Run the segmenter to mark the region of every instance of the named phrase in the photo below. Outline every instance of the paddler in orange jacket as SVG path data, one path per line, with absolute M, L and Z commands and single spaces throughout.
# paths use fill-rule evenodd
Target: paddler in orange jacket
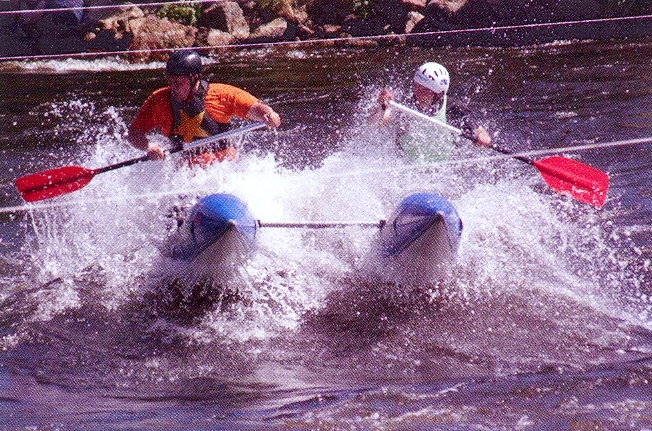
M 128 140 L 136 148 L 147 151 L 151 160 L 165 159 L 165 153 L 162 147 L 149 141 L 147 134 L 157 128 L 165 136 L 186 143 L 225 132 L 229 129 L 231 117 L 235 115 L 245 119 L 265 122 L 269 127 L 276 128 L 281 124 L 280 116 L 271 108 L 244 90 L 226 84 L 210 83 L 202 79 L 202 60 L 195 50 L 185 49 L 172 53 L 166 65 L 168 86 L 157 90 L 144 102 L 129 128 Z M 190 164 L 198 164 L 204 166 L 213 162 L 234 158 L 236 154 L 235 148 L 228 141 L 221 141 L 216 143 L 202 153 L 196 153 L 190 157 Z

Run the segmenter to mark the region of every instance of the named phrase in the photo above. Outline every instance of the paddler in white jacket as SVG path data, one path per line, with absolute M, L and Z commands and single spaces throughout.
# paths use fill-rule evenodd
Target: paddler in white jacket
M 429 122 L 415 118 L 408 119 L 404 118 L 398 119 L 396 114 L 390 109 L 390 103 L 394 98 L 394 93 L 388 89 L 383 89 L 379 96 L 378 101 L 382 109 L 377 115 L 382 125 L 393 125 L 397 127 L 396 136 L 396 143 L 406 157 L 412 161 L 419 161 L 432 162 L 448 160 L 456 138 L 448 131 Z M 450 82 L 449 74 L 445 67 L 435 62 L 429 62 L 420 66 L 414 74 L 413 97 L 413 105 L 418 111 L 443 122 L 447 124 L 447 94 Z M 452 109 L 451 116 L 455 117 L 461 128 L 469 135 L 473 135 L 475 144 L 487 147 L 491 145 L 491 137 L 483 126 L 471 126 L 467 113 L 457 109 Z

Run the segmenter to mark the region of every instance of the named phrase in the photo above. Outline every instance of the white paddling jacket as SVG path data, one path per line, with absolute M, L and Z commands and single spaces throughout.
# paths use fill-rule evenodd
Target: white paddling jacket
M 449 131 L 426 120 L 405 115 L 401 115 L 393 120 L 386 131 L 392 131 L 394 142 L 403 155 L 411 162 L 444 162 L 449 160 L 459 137 Z M 473 122 L 470 117 L 471 110 L 454 104 L 449 106 L 446 95 L 439 109 L 424 113 L 448 124 L 448 111 L 453 122 L 466 132 L 473 133 Z
M 440 127 L 433 126 L 432 122 L 412 117 L 410 119 L 402 118 L 399 122 L 399 128 L 396 140 L 398 146 L 406 158 L 412 162 L 439 162 L 449 160 L 455 143 L 455 137 L 451 132 Z M 429 113 L 430 116 L 445 123 L 447 122 L 446 114 L 447 102 L 447 96 L 444 96 L 444 101 L 437 111 L 433 113 Z

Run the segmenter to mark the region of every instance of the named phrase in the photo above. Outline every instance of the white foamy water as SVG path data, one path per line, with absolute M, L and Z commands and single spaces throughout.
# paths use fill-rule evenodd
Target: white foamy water
M 308 221 L 376 221 L 387 218 L 404 197 L 415 192 L 436 192 L 450 199 L 458 209 L 465 226 L 453 281 L 444 284 L 432 297 L 447 296 L 472 310 L 474 303 L 514 295 L 528 302 L 528 296 L 553 297 L 552 303 L 573 303 L 616 318 L 623 318 L 623 309 L 614 313 L 612 287 L 603 280 L 614 268 L 596 263 L 610 255 L 596 211 L 545 189 L 535 170 L 511 161 L 504 161 L 497 172 L 491 163 L 478 162 L 474 168 L 463 165 L 407 166 L 389 146 L 370 147 L 364 130 L 352 130 L 343 149 L 324 159 L 318 168 L 292 169 L 279 165 L 272 155 L 241 154 L 237 161 L 218 164 L 203 170 L 184 167 L 176 155 L 164 162 L 148 162 L 96 176 L 84 189 L 59 198 L 51 208 L 33 210 L 31 220 L 34 235 L 24 248 L 33 269 L 30 278 L 36 283 L 46 283 L 57 278 L 65 281 L 57 286 L 58 301 L 45 294 L 38 319 L 48 319 L 58 311 L 83 306 L 72 284 L 91 268 L 101 271 L 102 281 L 94 295 L 106 309 L 114 309 L 163 279 L 173 278 L 178 267 L 166 266 L 160 250 L 173 222 L 170 216 L 174 205 L 189 207 L 200 198 L 211 193 L 231 193 L 247 203 L 254 216 L 262 221 L 285 222 Z M 258 235 L 259 250 L 231 282 L 248 300 L 233 313 L 210 312 L 192 336 L 204 341 L 224 337 L 243 342 L 252 339 L 267 339 L 300 327 L 304 313 L 321 310 L 328 295 L 347 286 L 341 280 L 365 280 L 364 265 L 376 232 L 374 228 L 352 227 L 322 230 L 274 228 L 260 228 Z M 139 155 L 116 132 L 125 128 L 114 109 L 96 113 L 93 105 L 71 101 L 52 109 L 55 113 L 75 107 L 110 121 L 90 132 L 97 142 L 84 163 L 88 167 L 98 167 Z M 254 132 L 245 138 L 253 141 L 269 132 Z M 573 221 L 565 213 L 586 213 Z M 629 316 L 633 323 L 648 324 Z

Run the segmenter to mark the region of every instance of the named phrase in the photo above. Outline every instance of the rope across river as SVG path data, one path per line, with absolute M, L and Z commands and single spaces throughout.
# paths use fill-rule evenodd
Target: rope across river
M 234 45 L 206 45 L 194 46 L 193 49 L 202 52 L 206 52 L 217 49 L 222 50 L 234 50 L 268 48 L 306 48 L 312 45 L 321 45 L 325 43 L 341 45 L 351 44 L 355 46 L 365 41 L 372 42 L 386 42 L 395 41 L 402 44 L 411 39 L 422 38 L 444 38 L 457 35 L 489 34 L 499 34 L 514 31 L 524 31 L 540 29 L 547 29 L 551 31 L 557 28 L 585 25 L 606 25 L 625 26 L 632 25 L 637 22 L 652 20 L 652 14 L 642 16 L 632 16 L 556 22 L 523 24 L 505 26 L 462 29 L 414 33 L 377 35 L 310 39 L 294 41 L 282 41 L 258 43 L 249 43 Z M 0 57 L 0 61 L 18 61 L 93 58 L 131 54 L 162 53 L 168 53 L 172 48 L 160 48 L 158 49 L 150 49 L 84 52 L 60 54 L 47 54 Z M 79 8 L 59 8 L 55 9 L 39 9 L 20 11 L 0 11 L 0 15 L 7 15 L 21 13 L 39 13 L 75 10 Z M 148 3 L 148 5 L 183 3 L 204 3 L 200 0 L 186 2 L 180 1 L 160 3 Z M 112 8 L 117 6 L 96 6 L 93 8 Z

